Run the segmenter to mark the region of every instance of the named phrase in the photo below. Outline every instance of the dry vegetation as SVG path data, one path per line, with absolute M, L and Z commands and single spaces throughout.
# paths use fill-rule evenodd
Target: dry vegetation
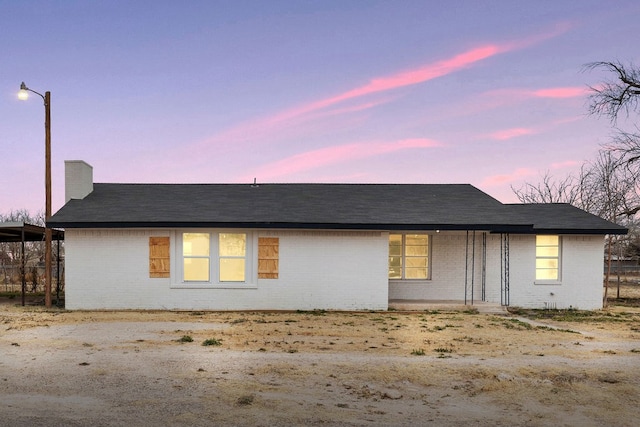
M 0 398 L 3 402 L 0 419 L 12 420 L 11 425 L 368 425 L 458 425 L 466 421 L 476 425 L 637 425 L 637 408 L 640 403 L 640 307 L 615 305 L 601 312 L 552 311 L 518 311 L 496 315 L 467 312 L 242 312 L 224 313 L 194 312 L 70 312 L 5 304 L 0 312 Z M 634 305 L 640 298 L 639 285 L 625 284 L 625 304 Z

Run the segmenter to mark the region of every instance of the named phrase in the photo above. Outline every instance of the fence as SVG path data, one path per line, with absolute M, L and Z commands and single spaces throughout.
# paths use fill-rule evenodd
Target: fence
M 0 292 L 22 292 L 22 281 L 21 268 L 18 266 L 5 266 L 0 266 Z M 39 265 L 25 268 L 25 291 L 28 293 L 44 292 L 45 276 L 45 272 L 44 265 Z M 52 291 L 64 291 L 64 269 L 62 265 L 60 267 L 60 273 L 58 276 L 57 266 L 54 265 L 52 269 Z M 56 279 L 60 277 L 59 283 Z

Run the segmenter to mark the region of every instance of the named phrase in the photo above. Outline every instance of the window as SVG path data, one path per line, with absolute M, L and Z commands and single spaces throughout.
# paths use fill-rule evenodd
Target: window
M 560 237 L 556 235 L 536 235 L 536 273 L 535 277 L 537 281 L 560 281 Z
M 246 282 L 248 268 L 247 263 L 247 233 L 229 233 L 225 232 L 213 233 L 195 233 L 187 232 L 182 235 L 183 282 L 213 282 L 217 283 L 228 282 Z
M 246 234 L 234 233 L 219 233 L 219 282 L 245 282 L 245 267 L 246 245 Z
M 198 281 L 209 282 L 210 260 L 209 256 L 210 252 L 209 233 L 183 233 L 182 245 L 183 247 L 183 257 L 184 263 L 183 267 L 184 281 Z
M 426 234 L 390 234 L 389 239 L 389 279 L 425 280 L 429 278 L 429 236 Z

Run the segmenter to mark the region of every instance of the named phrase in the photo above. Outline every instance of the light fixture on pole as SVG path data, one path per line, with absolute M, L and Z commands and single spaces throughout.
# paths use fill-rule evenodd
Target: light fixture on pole
M 22 100 L 28 99 L 28 91 L 38 95 L 43 99 L 45 108 L 45 197 L 46 201 L 45 205 L 45 305 L 47 308 L 51 307 L 52 271 L 52 231 L 46 224 L 51 216 L 52 205 L 51 200 L 51 141 L 50 106 L 50 92 L 46 91 L 44 95 L 29 88 L 22 82 L 20 86 L 20 90 L 17 97 Z

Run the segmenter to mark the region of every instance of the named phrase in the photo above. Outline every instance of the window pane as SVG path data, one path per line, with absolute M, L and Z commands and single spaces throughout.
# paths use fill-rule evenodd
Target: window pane
M 558 267 L 558 259 L 537 259 L 536 262 L 536 268 L 539 269 L 557 269 Z
M 559 277 L 557 269 L 540 269 L 536 270 L 536 280 L 558 280 Z
M 407 246 L 406 249 L 405 255 L 408 256 L 426 256 L 428 250 L 427 246 Z
M 209 256 L 209 233 L 183 233 L 183 256 Z
M 389 268 L 389 278 L 392 279 L 401 279 L 402 277 L 401 275 L 402 271 L 401 267 L 391 266 Z
M 220 259 L 220 282 L 243 282 L 245 279 L 245 262 L 244 258 L 227 258 L 223 259 Z
M 405 271 L 405 278 L 408 279 L 426 279 L 427 277 L 427 269 L 425 268 L 411 268 L 407 267 Z
M 246 246 L 246 234 L 228 233 L 221 233 L 219 236 L 219 246 L 220 256 L 245 256 Z
M 536 256 L 539 257 L 558 257 L 559 252 L 557 246 L 555 247 L 537 247 L 536 250 Z
M 209 258 L 184 258 L 184 281 L 202 281 L 209 282 Z
M 402 245 L 402 235 L 400 234 L 390 234 L 389 237 L 389 245 Z
M 389 256 L 394 256 L 401 257 L 402 255 L 402 247 L 400 246 L 389 246 Z
M 425 257 L 407 257 L 406 260 L 406 266 L 407 268 L 418 267 L 426 268 L 427 266 L 427 258 Z
M 426 235 L 419 235 L 415 234 L 417 235 L 406 235 L 405 239 L 406 241 L 406 245 L 408 246 L 413 245 L 426 246 L 428 243 L 428 236 Z
M 559 242 L 559 236 L 555 235 L 537 235 L 536 238 L 536 245 L 539 246 L 558 246 Z

